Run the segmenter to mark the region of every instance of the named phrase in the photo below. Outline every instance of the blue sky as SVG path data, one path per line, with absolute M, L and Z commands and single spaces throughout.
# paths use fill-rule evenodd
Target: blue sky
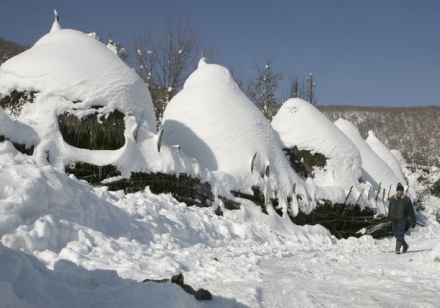
M 272 66 L 287 76 L 294 75 L 304 78 L 313 73 L 319 105 L 410 106 L 440 105 L 440 1 L 434 0 L 415 1 L 403 0 L 311 0 L 307 1 L 213 0 L 176 1 L 164 0 L 149 1 L 141 0 L 111 1 L 0 0 L 0 36 L 19 43 L 31 45 L 50 30 L 53 20 L 53 9 L 57 8 L 62 27 L 97 33 L 106 41 L 110 32 L 114 41 L 126 43 L 132 40 L 135 33 L 144 25 L 155 31 L 162 30 L 166 16 L 188 19 L 200 34 L 205 44 L 219 50 L 218 63 L 229 68 L 240 68 L 245 75 L 251 73 L 254 60 L 263 63 L 265 55 L 271 54 L 276 58 Z

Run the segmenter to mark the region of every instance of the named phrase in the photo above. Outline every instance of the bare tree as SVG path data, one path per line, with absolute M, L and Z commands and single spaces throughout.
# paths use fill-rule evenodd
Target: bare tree
M 314 90 L 315 84 L 312 78 L 312 74 L 307 78 L 299 80 L 297 76 L 291 76 L 289 80 L 287 95 L 286 100 L 289 98 L 299 98 L 303 99 L 312 103 L 312 105 L 316 105 L 318 100 Z
M 257 75 L 255 79 L 251 79 L 248 83 L 246 91 L 248 96 L 259 108 L 267 119 L 271 121 L 277 110 L 277 105 L 279 101 L 275 93 L 278 88 L 280 80 L 282 79 L 282 74 L 279 72 L 273 69 L 274 56 L 270 55 L 265 55 L 265 66 L 261 67 L 255 60 L 254 65 Z
M 183 22 L 179 19 L 176 21 L 171 18 L 167 18 L 164 29 L 156 38 L 149 29 L 144 27 L 140 33 L 136 35 L 132 43 L 131 60 L 138 68 L 138 72 L 141 77 L 146 83 L 151 93 L 158 123 L 160 125 L 163 112 L 167 104 L 176 93 L 181 90 L 185 81 L 196 65 L 201 53 L 201 40 L 199 36 L 192 27 L 189 21 Z
M 126 52 L 125 46 L 120 43 L 113 41 L 111 33 L 109 33 L 109 38 L 108 42 L 106 46 L 114 52 L 121 60 L 126 61 L 127 61 L 128 57 L 127 53 Z

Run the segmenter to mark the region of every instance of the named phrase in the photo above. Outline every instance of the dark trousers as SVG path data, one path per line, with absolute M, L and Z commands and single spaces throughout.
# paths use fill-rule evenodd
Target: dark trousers
M 404 242 L 404 236 L 406 223 L 406 219 L 404 218 L 405 219 L 395 220 L 391 220 L 391 222 L 392 230 L 397 241 Z

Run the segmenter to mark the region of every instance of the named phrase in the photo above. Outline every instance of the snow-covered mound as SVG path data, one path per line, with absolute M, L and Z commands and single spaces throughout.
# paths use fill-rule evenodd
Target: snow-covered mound
M 350 122 L 342 118 L 334 122 L 335 124 L 358 148 L 361 154 L 362 164 L 362 175 L 363 181 L 367 181 L 373 185 L 373 189 L 380 194 L 383 199 L 388 199 L 388 195 L 392 195 L 395 190 L 396 185 L 401 181 L 391 168 L 381 159 L 365 141 L 361 136 L 357 128 Z M 385 198 L 383 198 L 382 192 L 385 188 Z M 381 192 L 378 192 L 379 188 Z
M 66 29 L 51 32 L 43 37 L 31 48 L 5 62 L 0 69 L 0 94 L 5 96 L 10 94 L 12 90 L 25 91 L 34 91 L 38 93 L 37 99 L 38 103 L 48 103 L 52 99 L 58 99 L 57 108 L 65 110 L 69 107 L 83 112 L 85 117 L 87 110 L 94 106 L 99 106 L 101 113 L 105 114 L 112 110 L 117 109 L 125 114 L 135 117 L 137 122 L 142 123 L 155 133 L 155 117 L 150 94 L 141 79 L 103 44 L 79 31 Z
M 319 153 L 323 155 L 327 158 L 326 164 L 324 168 L 315 168 L 314 173 L 314 181 L 317 186 L 335 186 L 347 189 L 356 184 L 361 176 L 361 157 L 358 149 L 348 137 L 344 134 L 325 116 L 315 107 L 311 104 L 299 98 L 294 98 L 287 101 L 282 105 L 277 114 L 273 119 L 271 123 L 272 127 L 277 131 L 285 147 L 291 148 L 297 146 L 299 150 L 305 150 L 315 153 Z
M 406 183 L 405 177 L 403 173 L 402 168 L 400 163 L 394 154 L 374 135 L 373 131 L 369 130 L 366 142 L 381 159 L 392 169 L 399 179 L 402 184 Z
M 226 68 L 213 64 L 208 64 L 202 59 L 199 63 L 199 67 L 187 80 L 182 91 L 177 94 L 169 103 L 163 117 L 164 141 L 169 144 L 180 145 L 182 150 L 189 156 L 196 158 L 201 165 L 207 168 L 218 177 L 228 190 L 239 190 L 245 193 L 252 193 L 251 186 L 259 186 L 268 198 L 278 197 L 284 210 L 287 210 L 286 198 L 293 195 L 292 205 L 293 213 L 298 212 L 296 195 L 302 195 L 302 202 L 310 203 L 309 210 L 313 202 L 313 197 L 310 201 L 306 185 L 293 171 L 282 150 L 282 146 L 277 135 L 267 120 L 256 107 L 244 94 L 239 88 Z M 234 181 L 225 181 L 226 177 L 232 177 Z M 300 204 L 304 209 L 308 204 Z
M 83 162 L 98 166 L 113 165 L 117 167 L 123 177 L 129 177 L 132 172 L 146 172 L 185 173 L 209 181 L 210 177 L 206 169 L 202 168 L 193 160 L 180 155 L 177 149 L 163 144 L 159 152 L 157 144 L 159 138 L 156 132 L 156 121 L 150 94 L 146 86 L 136 73 L 122 62 L 112 51 L 95 39 L 81 32 L 67 29 L 60 29 L 56 19 L 51 32 L 43 37 L 30 49 L 4 63 L 0 68 L 0 99 L 9 97 L 15 91 L 28 93 L 16 106 L 6 105 L 5 111 L 0 107 L 0 136 L 28 147 L 34 146 L 33 158 L 40 164 L 49 164 L 61 169 L 70 163 Z M 65 114 L 72 115 L 80 120 L 92 115 L 100 123 L 116 110 L 123 114 L 122 147 L 115 150 L 97 150 L 75 147 L 64 140 L 60 130 L 59 117 Z

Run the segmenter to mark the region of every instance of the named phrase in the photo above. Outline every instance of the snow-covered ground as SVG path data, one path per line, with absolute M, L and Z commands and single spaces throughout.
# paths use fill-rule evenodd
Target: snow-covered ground
M 224 216 L 217 216 L 212 208 L 195 208 L 178 202 L 168 195 L 154 195 L 147 189 L 143 192 L 125 195 L 121 192 L 110 192 L 103 188 L 94 188 L 49 166 L 40 167 L 23 155 L 13 150 L 9 142 L 0 143 L 0 307 L 287 307 L 291 306 L 312 307 L 351 307 L 355 306 L 386 307 L 435 307 L 440 299 L 439 288 L 440 263 L 433 260 L 440 255 L 440 227 L 433 215 L 440 209 L 440 200 L 426 196 L 425 211 L 418 217 L 427 227 L 418 226 L 406 236 L 411 249 L 407 254 L 397 255 L 393 253 L 394 240 L 390 238 L 376 240 L 368 236 L 337 241 L 321 226 L 295 226 L 288 218 L 279 216 L 271 210 L 267 216 L 251 202 L 242 199 L 242 209 L 234 211 L 225 211 Z M 213 296 L 211 301 L 199 302 L 174 284 L 141 283 L 145 279 L 169 278 L 178 273 L 183 273 L 186 283 L 197 289 L 202 288 L 210 291 Z M 415 186 L 415 175 L 409 177 Z

